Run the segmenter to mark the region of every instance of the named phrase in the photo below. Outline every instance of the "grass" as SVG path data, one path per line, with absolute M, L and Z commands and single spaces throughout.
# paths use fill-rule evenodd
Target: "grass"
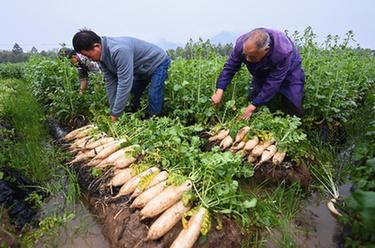
M 54 161 L 47 161 L 51 157 L 46 155 L 46 151 L 45 144 L 47 134 L 41 122 L 43 117 L 43 113 L 37 102 L 29 92 L 25 84 L 20 81 L 12 80 L 14 81 L 3 81 L 2 87 L 5 87 L 10 84 L 16 90 L 9 94 L 2 95 L 0 104 L 3 106 L 3 115 L 8 123 L 15 129 L 15 141 L 11 147 L 5 153 L 3 158 L 8 165 L 19 170 L 25 175 L 29 177 L 34 181 L 40 182 L 44 182 L 50 178 L 52 170 L 49 168 Z
M 30 194 L 28 199 L 36 203 L 40 208 L 42 213 L 46 207 L 49 208 L 43 216 L 38 230 L 26 225 L 20 234 L 12 235 L 19 238 L 23 247 L 33 247 L 39 240 L 48 236 L 58 235 L 53 230 L 70 220 L 75 214 L 75 207 L 76 201 L 80 193 L 76 176 L 67 168 L 63 166 L 63 162 L 66 158 L 66 154 L 53 144 L 53 140 L 49 136 L 43 121 L 44 114 L 41 107 L 31 93 L 28 87 L 24 81 L 13 79 L 4 79 L 0 81 L 0 120 L 12 127 L 12 130 L 8 132 L 1 144 L 0 159 L 0 165 L 7 165 L 14 168 L 46 190 L 50 195 L 47 200 L 54 198 L 61 199 L 56 206 L 48 206 L 46 201 L 43 202 L 38 196 Z M 2 230 L 6 231 L 8 227 L 2 226 Z M 3 210 L 0 217 L 4 217 Z M 8 232 L 13 232 L 9 227 Z

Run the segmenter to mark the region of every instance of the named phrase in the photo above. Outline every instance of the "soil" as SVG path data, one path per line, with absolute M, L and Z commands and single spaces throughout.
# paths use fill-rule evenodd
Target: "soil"
M 290 162 L 284 162 L 278 166 L 273 165 L 270 161 L 265 162 L 260 165 L 255 169 L 254 178 L 257 181 L 263 181 L 267 180 L 271 183 L 278 184 L 283 181 L 285 181 L 291 184 L 296 183 L 300 184 L 303 188 L 307 188 L 309 186 L 311 179 L 311 175 L 309 171 L 308 167 L 304 161 L 300 160 L 298 164 L 294 161 Z

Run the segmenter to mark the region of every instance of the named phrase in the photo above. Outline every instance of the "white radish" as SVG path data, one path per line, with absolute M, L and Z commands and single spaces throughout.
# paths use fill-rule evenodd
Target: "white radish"
M 119 193 L 114 197 L 116 198 L 127 195 L 133 192 L 136 188 L 142 178 L 143 177 L 155 172 L 159 172 L 160 170 L 160 169 L 156 167 L 152 167 L 141 173 L 133 177 L 121 187 Z
M 121 149 L 113 153 L 106 158 L 101 161 L 96 167 L 101 168 L 108 167 L 106 166 L 113 165 L 115 160 L 119 159 L 120 157 L 124 156 L 124 152 L 123 149 Z
M 194 214 L 189 220 L 187 228 L 184 228 L 172 244 L 170 248 L 191 248 L 199 238 L 202 224 L 203 224 L 204 218 L 206 214 L 206 209 L 202 207 L 200 207 L 197 213 Z
M 110 143 L 100 146 L 91 150 L 82 152 L 77 155 L 74 160 L 73 160 L 68 164 L 71 164 L 87 160 L 88 159 L 95 157 L 96 155 L 105 149 L 113 143 L 111 141 Z
M 256 158 L 260 156 L 261 156 L 265 149 L 271 145 L 275 141 L 271 140 L 270 141 L 266 141 L 262 143 L 260 143 L 253 148 L 251 152 L 251 155 Z
M 265 162 L 269 160 L 273 157 L 277 150 L 277 147 L 274 145 L 270 145 L 272 146 L 267 147 L 264 151 L 261 156 L 261 158 L 257 165 L 261 165 L 260 164 Z
M 227 129 L 223 129 L 219 131 L 218 134 L 217 134 L 213 136 L 208 139 L 209 142 L 217 141 L 221 141 L 223 139 L 228 135 L 229 135 L 230 130 Z
M 133 202 L 130 207 L 133 208 L 142 208 L 150 201 L 161 193 L 165 189 L 166 185 L 166 181 L 164 181 L 148 189 L 139 195 Z
M 121 148 L 121 141 L 114 141 L 109 144 L 111 145 L 106 146 L 106 148 L 99 152 L 87 165 L 88 166 L 94 166 L 98 165 L 101 161 L 107 157 Z
M 117 170 L 115 171 L 114 176 L 109 183 L 108 187 L 109 186 L 113 186 L 114 187 L 121 186 L 127 182 L 133 177 L 132 174 L 132 168 L 125 168 L 127 169 Z
M 286 152 L 277 151 L 274 155 L 272 159 L 272 162 L 274 165 L 278 165 L 282 163 L 285 158 L 286 154 Z
M 331 213 L 337 216 L 342 216 L 342 215 L 335 207 L 336 199 L 332 198 L 327 204 L 327 206 Z
M 237 145 L 231 147 L 230 150 L 233 154 L 234 153 L 244 148 L 245 144 L 245 143 L 244 141 L 240 141 Z
M 81 131 L 85 130 L 86 129 L 92 128 L 95 126 L 90 124 L 74 130 L 65 135 L 63 139 L 67 141 L 73 140 L 76 135 Z
M 88 128 L 81 131 L 76 134 L 73 139 L 77 139 L 85 137 L 89 135 L 90 133 L 91 132 L 98 129 L 97 127 L 91 127 L 93 128 Z
M 237 143 L 241 141 L 250 130 L 250 127 L 246 126 L 242 128 L 241 128 L 236 135 L 234 143 L 236 144 Z
M 250 151 L 259 143 L 259 139 L 258 136 L 253 136 L 253 138 L 247 141 L 244 148 L 246 151 Z
M 144 191 L 168 179 L 168 175 L 169 175 L 167 171 L 163 171 L 154 176 L 150 182 L 146 187 Z M 134 191 L 130 198 L 131 199 L 132 199 L 140 195 L 143 192 L 138 186 Z
M 130 146 L 123 148 L 113 153 L 106 158 L 101 161 L 97 166 L 98 167 L 102 168 L 108 165 L 114 165 L 114 162 L 118 159 L 124 156 L 126 152 L 133 151 L 133 146 Z
M 79 149 L 92 140 L 93 140 L 93 138 L 89 136 L 90 137 L 84 137 L 76 140 L 70 145 L 69 150 Z
M 220 146 L 223 149 L 225 149 L 231 146 L 233 142 L 233 138 L 229 135 L 227 136 L 221 141 Z
M 164 212 L 150 227 L 148 231 L 147 240 L 156 240 L 165 235 L 168 231 L 172 229 L 174 225 L 178 223 L 186 212 L 190 210 L 190 206 L 184 206 L 183 202 L 179 201 L 171 207 Z
M 133 157 L 128 157 L 125 156 L 121 157 L 114 161 L 113 166 L 114 164 L 115 168 L 124 168 L 128 167 L 137 160 L 137 159 Z
M 192 186 L 192 181 L 188 180 L 182 184 L 178 186 L 169 186 L 158 195 L 145 205 L 145 206 L 141 211 L 140 213 L 142 217 L 142 219 L 154 217 L 158 215 L 174 204 L 181 199 L 184 192 L 189 190 Z
M 93 149 L 97 147 L 111 142 L 114 141 L 114 138 L 110 137 L 103 137 L 99 139 L 92 142 L 88 142 L 84 147 L 84 149 Z

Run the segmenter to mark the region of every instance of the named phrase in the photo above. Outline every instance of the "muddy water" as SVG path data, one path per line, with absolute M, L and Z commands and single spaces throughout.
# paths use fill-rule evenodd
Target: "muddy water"
M 327 207 L 327 199 L 322 200 L 319 196 L 315 195 L 311 199 L 310 203 L 304 211 L 303 215 L 312 221 L 308 224 L 312 225 L 313 229 L 309 232 L 307 237 L 304 242 L 307 247 L 340 247 L 342 240 L 340 240 L 341 227 L 335 218 L 330 212 Z M 351 184 L 343 184 L 339 189 L 340 196 L 347 196 L 350 192 Z
M 64 226 L 59 228 L 58 235 L 51 240 L 42 242 L 44 243 L 37 246 L 39 247 L 47 247 L 82 248 L 96 247 L 99 248 L 108 248 L 110 247 L 109 243 L 102 234 L 101 225 L 85 206 L 87 200 L 83 199 L 75 205 L 75 217 Z
M 98 224 L 94 218 L 85 207 L 81 204 L 77 204 L 77 209 L 76 218 L 71 221 L 62 231 L 60 234 L 60 238 L 57 243 L 59 247 L 71 247 L 73 248 L 78 247 L 82 248 L 97 247 L 105 248 L 110 247 L 108 242 L 102 234 L 100 224 Z
M 327 207 L 327 203 L 329 199 L 324 199 L 321 195 L 314 193 L 305 203 L 305 208 L 296 218 L 293 222 L 288 225 L 287 229 L 289 235 L 296 247 L 302 247 L 306 248 L 321 247 L 327 248 L 336 247 L 343 247 L 343 241 L 341 238 L 342 228 L 334 217 L 329 211 Z M 280 242 L 283 238 L 282 234 L 276 230 L 272 230 L 268 238 L 267 237 L 266 247 L 280 247 Z M 344 197 L 350 194 L 351 184 L 343 184 L 339 189 L 340 196 Z

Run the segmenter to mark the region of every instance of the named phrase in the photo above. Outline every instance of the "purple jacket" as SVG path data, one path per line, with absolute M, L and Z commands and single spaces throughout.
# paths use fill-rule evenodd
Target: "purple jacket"
M 240 69 L 243 62 L 253 77 L 251 98 L 253 104 L 257 106 L 266 104 L 278 92 L 285 96 L 296 106 L 301 106 L 304 90 L 304 85 L 305 77 L 304 72 L 301 67 L 301 58 L 297 49 L 289 38 L 282 32 L 268 29 L 264 29 L 270 36 L 270 50 L 262 60 L 257 63 L 249 63 L 246 59 L 243 53 L 243 47 L 244 43 L 248 37 L 249 33 L 244 34 L 237 39 L 234 49 L 230 55 L 217 81 L 217 88 L 225 90 L 230 83 L 236 72 Z

